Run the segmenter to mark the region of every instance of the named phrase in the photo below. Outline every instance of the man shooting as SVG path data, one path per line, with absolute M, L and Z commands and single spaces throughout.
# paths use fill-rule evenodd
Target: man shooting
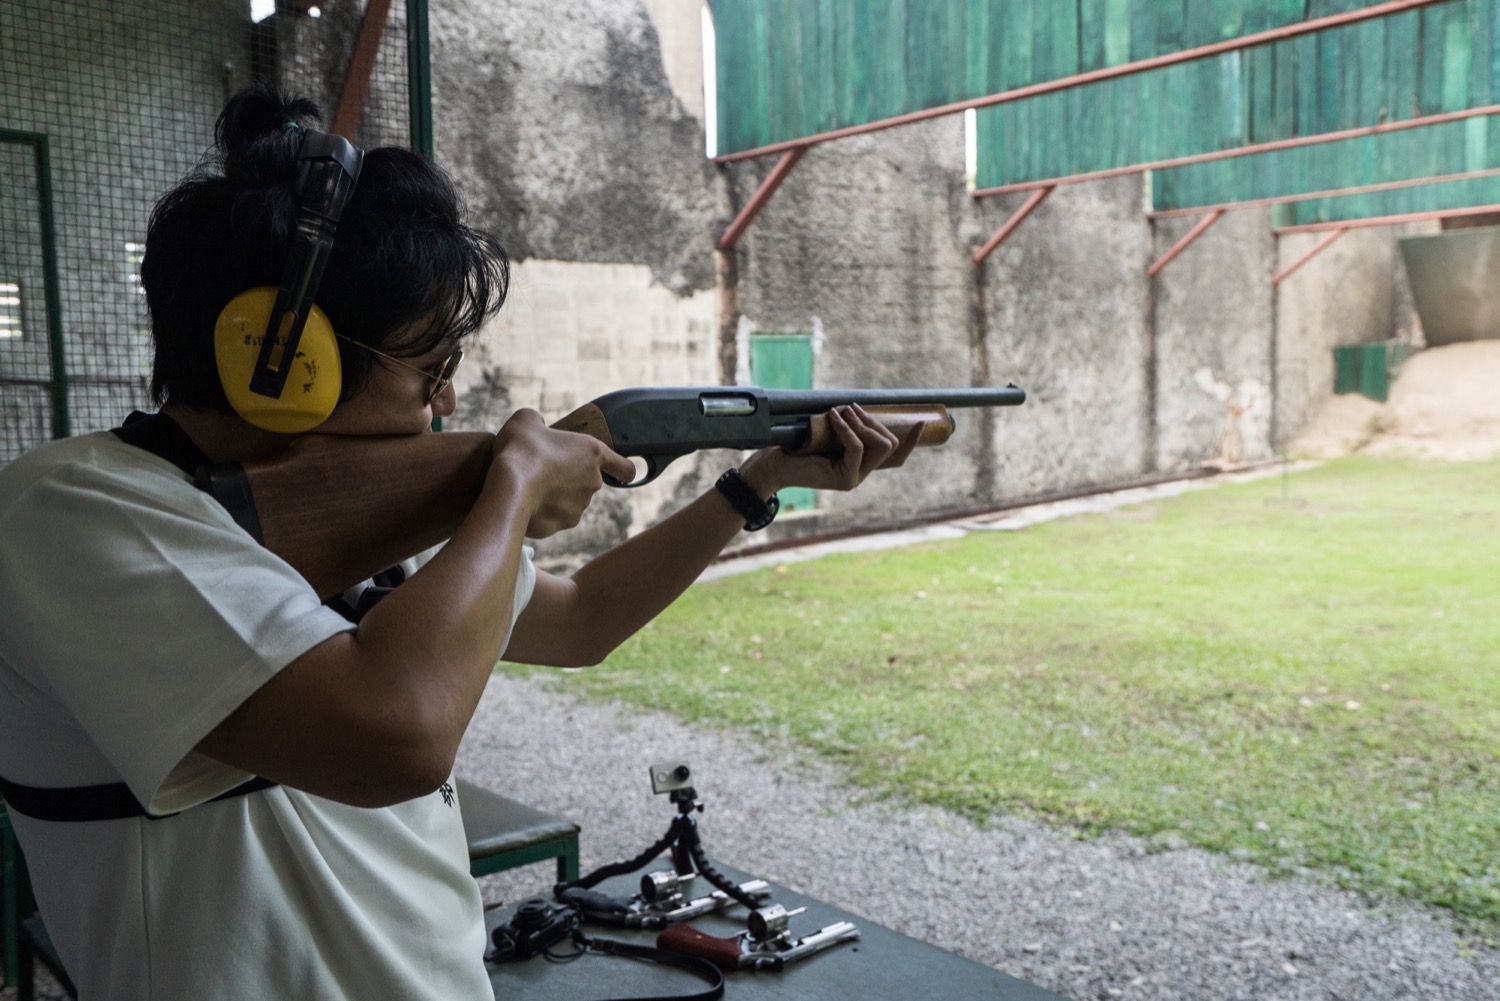
M 526 542 L 575 526 L 606 477 L 631 480 L 633 464 L 591 436 L 548 428 L 534 411 L 520 410 L 495 434 L 482 488 L 446 543 L 392 569 L 377 604 L 360 585 L 327 604 L 296 570 L 258 542 L 192 480 L 199 465 L 271 458 L 307 434 L 337 441 L 422 434 L 456 407 L 452 377 L 464 345 L 505 300 L 509 266 L 497 241 L 463 224 L 452 183 L 417 154 L 394 148 L 360 151 L 312 129 L 318 109 L 260 84 L 230 100 L 216 126 L 216 157 L 161 199 L 151 218 L 141 272 L 154 338 L 153 396 L 161 409 L 117 429 L 53 442 L 13 461 L 0 474 L 0 774 L 43 917 L 82 998 L 489 998 L 483 915 L 450 782 L 458 745 L 497 659 L 556 666 L 594 665 L 672 602 L 743 527 L 769 519 L 768 499 L 785 486 L 851 490 L 876 469 L 901 465 L 913 447 L 852 405 L 827 415 L 843 451 L 834 458 L 764 449 L 687 507 L 564 578 L 534 568 Z M 246 387 L 264 376 L 280 384 L 279 397 Z

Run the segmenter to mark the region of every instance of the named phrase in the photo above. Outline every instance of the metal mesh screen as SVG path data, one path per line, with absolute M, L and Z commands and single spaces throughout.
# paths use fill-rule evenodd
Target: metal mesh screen
M 316 8 L 301 0 L 282 0 L 262 12 L 260 0 L 5 0 L 0 10 L 0 255 L 0 464 L 51 437 L 110 428 L 132 409 L 148 406 L 151 345 L 138 271 L 146 224 L 155 199 L 198 163 L 211 141 L 213 123 L 226 98 L 259 74 L 318 101 L 331 128 L 341 95 L 368 82 L 351 138 L 362 146 L 409 144 L 405 6 L 397 3 L 332 0 Z M 371 63 L 355 59 L 366 8 L 385 25 Z

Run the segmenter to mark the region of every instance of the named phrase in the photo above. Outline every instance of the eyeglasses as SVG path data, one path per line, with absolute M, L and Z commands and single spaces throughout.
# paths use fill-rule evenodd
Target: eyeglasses
M 451 383 L 454 375 L 464 356 L 463 348 L 457 348 L 434 370 L 423 369 L 402 359 L 378 350 L 344 336 L 336 334 L 339 339 L 369 352 L 380 358 L 421 374 L 432 382 L 432 387 L 424 403 L 429 404 L 439 396 Z

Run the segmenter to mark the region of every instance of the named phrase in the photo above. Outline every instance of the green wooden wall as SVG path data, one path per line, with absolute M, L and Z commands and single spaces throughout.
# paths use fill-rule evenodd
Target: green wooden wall
M 1093 172 L 1236 148 L 1252 143 L 1312 135 L 1500 103 L 1496 7 L 1500 0 L 1452 0 L 1238 52 L 980 110 L 978 117 L 979 151 L 978 185 L 983 188 Z
M 711 0 L 715 31 L 719 154 L 726 154 L 860 124 L 1208 44 L 1312 18 L 1369 6 L 1373 0 Z M 1015 136 L 1046 163 L 1044 148 L 1053 144 Z M 1124 152 L 1135 129 L 1121 129 L 1121 138 L 1109 141 Z M 1022 121 L 1046 121 L 1041 113 L 1028 109 Z M 1013 135 L 1009 125 L 996 122 L 997 136 Z
M 1280 205 L 1273 211 L 1273 226 L 1283 226 L 1356 220 L 1441 210 L 1500 205 L 1500 178 L 1489 177 L 1414 186 L 1375 193 L 1339 196 Z
M 1244 156 L 1152 172 L 1153 207 L 1159 210 L 1193 208 L 1232 202 L 1256 200 L 1488 170 L 1500 167 L 1500 121 L 1488 115 L 1452 122 Z

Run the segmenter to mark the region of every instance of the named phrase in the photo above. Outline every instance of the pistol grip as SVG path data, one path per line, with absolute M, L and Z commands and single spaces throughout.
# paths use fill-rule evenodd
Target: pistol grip
M 658 935 L 656 942 L 658 948 L 684 955 L 706 959 L 712 962 L 722 970 L 731 971 L 738 969 L 744 952 L 740 936 L 718 937 L 708 935 L 686 924 L 670 925 Z

